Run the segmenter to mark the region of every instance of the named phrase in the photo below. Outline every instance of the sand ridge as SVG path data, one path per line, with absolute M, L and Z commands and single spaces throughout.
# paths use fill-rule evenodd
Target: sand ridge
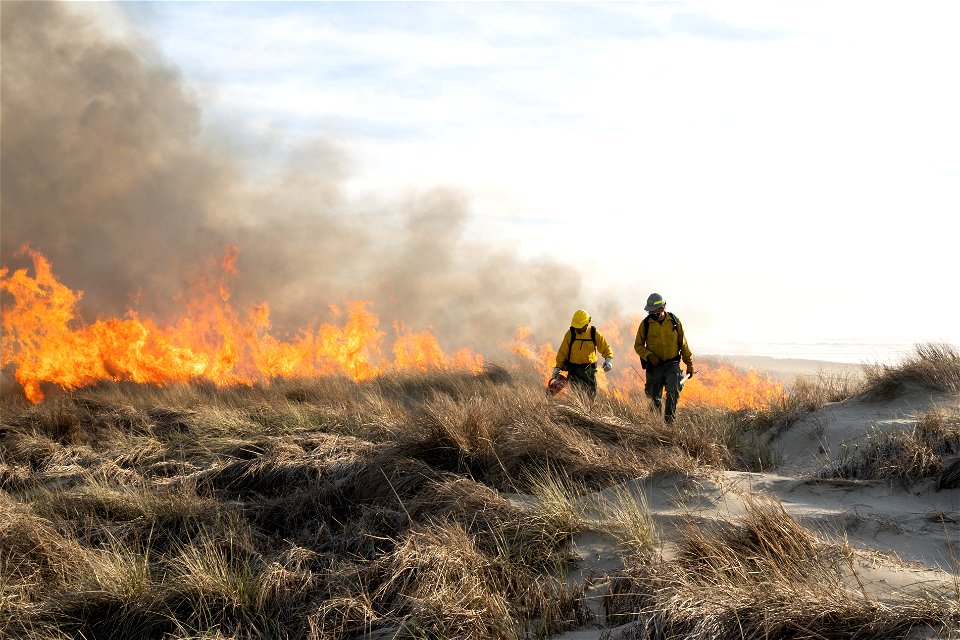
M 849 545 L 853 552 L 845 581 L 879 603 L 929 593 L 960 594 L 958 559 L 960 552 L 960 489 L 936 490 L 930 482 L 908 488 L 889 481 L 819 477 L 839 456 L 870 439 L 870 435 L 910 429 L 923 413 L 939 407 L 960 406 L 960 394 L 939 393 L 910 385 L 894 398 L 874 400 L 858 397 L 826 405 L 780 433 L 769 434 L 782 462 L 771 472 L 710 471 L 696 476 L 676 473 L 635 480 L 586 496 L 580 502 L 589 518 L 598 502 L 635 498 L 647 506 L 657 535 L 658 552 L 668 560 L 674 552 L 677 528 L 693 524 L 706 527 L 723 522 L 733 522 L 745 513 L 745 501 L 758 493 L 776 499 L 790 516 L 819 536 L 823 544 Z M 613 640 L 634 638 L 633 625 L 605 629 L 601 601 L 607 578 L 623 567 L 624 558 L 613 539 L 590 530 L 575 537 L 574 546 L 580 561 L 575 577 L 587 582 L 586 594 L 598 619 L 593 627 L 555 636 L 563 640 Z

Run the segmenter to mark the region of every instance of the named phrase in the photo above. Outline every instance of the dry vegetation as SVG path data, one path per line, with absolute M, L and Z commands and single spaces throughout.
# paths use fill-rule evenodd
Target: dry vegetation
M 842 449 L 834 465 L 820 473 L 822 477 L 867 480 L 887 480 L 907 487 L 928 481 L 938 490 L 960 487 L 960 405 L 938 406 L 920 415 L 913 427 L 905 431 L 886 432 L 876 429 L 868 431 L 863 442 Z M 954 393 L 960 391 L 960 351 L 948 344 L 920 344 L 898 365 L 871 365 L 864 367 L 865 380 L 859 394 L 868 400 L 880 401 L 894 397 L 910 384 L 937 392 Z
M 570 579 L 572 537 L 586 528 L 605 533 L 619 544 L 629 561 L 605 598 L 605 625 L 630 623 L 636 638 L 850 638 L 905 637 L 916 626 L 943 629 L 956 622 L 956 609 L 932 598 L 891 604 L 872 601 L 843 580 L 850 549 L 823 542 L 788 516 L 780 506 L 757 498 L 742 521 L 706 531 L 691 525 L 682 531 L 681 554 L 668 562 L 657 551 L 657 538 L 642 498 L 609 489 L 634 478 L 676 472 L 693 476 L 707 469 L 765 470 L 777 460 L 768 434 L 838 394 L 836 381 L 797 388 L 778 405 L 755 413 L 685 406 L 672 426 L 648 413 L 644 400 L 601 397 L 593 406 L 573 395 L 548 400 L 534 373 L 491 367 L 481 375 L 451 372 L 383 376 L 360 384 L 341 378 L 277 382 L 265 387 L 221 389 L 201 384 L 160 388 L 119 382 L 57 396 L 33 406 L 14 394 L 2 398 L 0 441 L 0 637 L 21 638 L 543 638 L 596 621 L 583 587 Z M 926 418 L 904 456 L 930 474 L 930 456 L 940 456 L 939 478 L 948 477 L 949 456 L 957 453 L 957 415 Z M 869 462 L 849 473 L 882 473 L 883 463 Z M 605 499 L 585 509 L 584 497 L 606 488 Z
M 909 487 L 925 481 L 932 481 L 935 490 L 960 488 L 960 406 L 936 408 L 922 414 L 912 428 L 905 431 L 883 432 L 877 430 L 870 432 L 864 442 L 842 450 L 835 465 L 821 473 L 821 477 L 870 480 L 887 480 Z
M 646 638 L 682 638 L 688 640 L 723 640 L 783 638 L 845 638 L 870 639 L 911 637 L 910 633 L 925 630 L 932 634 L 946 627 L 948 614 L 935 599 L 920 597 L 891 603 L 878 601 L 857 590 L 852 558 L 856 552 L 849 547 L 826 543 L 795 521 L 779 504 L 759 497 L 747 502 L 747 511 L 740 521 L 705 530 L 690 525 L 681 533 L 679 558 L 674 561 L 639 562 L 628 568 L 625 575 L 614 582 L 604 604 L 613 621 L 634 620 L 632 625 L 618 635 L 618 640 Z
M 865 394 L 875 398 L 886 398 L 894 396 L 908 384 L 917 384 L 936 391 L 953 392 L 960 391 L 960 349 L 944 342 L 915 345 L 915 351 L 896 365 L 877 364 L 865 366 L 864 371 L 866 377 Z

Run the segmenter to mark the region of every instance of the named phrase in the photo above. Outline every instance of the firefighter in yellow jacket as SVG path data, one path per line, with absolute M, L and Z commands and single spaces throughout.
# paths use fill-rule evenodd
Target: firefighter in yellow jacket
M 634 347 L 646 372 L 645 394 L 650 398 L 654 408 L 659 413 L 661 409 L 663 393 L 666 389 L 666 405 L 664 409 L 665 422 L 673 422 L 681 386 L 680 360 L 686 365 L 686 376 L 693 376 L 695 372 L 691 354 L 682 325 L 675 315 L 666 311 L 666 304 L 664 298 L 655 292 L 649 296 L 645 308 L 649 315 L 639 324 Z
M 573 315 L 570 328 L 565 335 L 556 356 L 556 365 L 552 372 L 555 379 L 561 370 L 568 370 L 568 379 L 571 384 L 584 390 L 591 398 L 596 395 L 597 387 L 596 372 L 598 350 L 604 358 L 603 371 L 610 371 L 612 367 L 613 353 L 610 346 L 596 327 L 590 325 L 591 316 L 582 308 Z

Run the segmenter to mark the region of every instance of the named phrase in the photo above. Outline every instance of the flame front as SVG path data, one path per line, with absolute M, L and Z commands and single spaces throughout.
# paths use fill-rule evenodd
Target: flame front
M 744 372 L 732 366 L 724 365 L 715 366 L 701 361 L 696 363 L 697 373 L 685 383 L 681 396 L 681 403 L 704 404 L 735 410 L 766 407 L 782 398 L 785 392 L 783 385 L 754 370 Z M 638 369 L 639 361 L 633 351 L 632 335 L 641 318 L 630 320 L 616 319 L 603 327 L 602 333 L 613 349 L 615 358 L 613 371 L 607 374 L 598 369 L 598 389 L 623 399 L 635 399 L 644 397 L 645 375 Z M 549 344 L 534 345 L 530 340 L 529 329 L 520 326 L 509 346 L 514 354 L 532 363 L 546 380 L 554 367 L 557 347 Z M 625 336 L 629 336 L 631 341 L 626 343 Z
M 742 371 L 732 366 L 726 365 L 714 366 L 701 362 L 694 377 L 687 380 L 683 387 L 680 398 L 681 404 L 703 404 L 735 410 L 767 407 L 781 399 L 785 392 L 783 385 L 754 370 Z M 628 375 L 617 378 L 613 385 L 613 393 L 623 397 L 641 397 L 644 393 L 644 379 L 639 375 Z
M 337 323 L 324 323 L 314 330 L 301 329 L 295 338 L 283 340 L 271 334 L 270 307 L 264 302 L 241 314 L 230 303 L 230 279 L 237 274 L 237 248 L 229 247 L 221 262 L 219 278 L 213 281 L 201 279 L 191 287 L 183 316 L 167 327 L 129 310 L 125 318 L 107 318 L 88 324 L 76 318 L 76 307 L 83 295 L 58 281 L 47 258 L 26 247 L 35 271 L 0 269 L 0 292 L 13 300 L 3 308 L 0 342 L 0 366 L 14 365 L 16 378 L 31 401 L 38 402 L 45 397 L 40 385 L 45 382 L 70 390 L 105 380 L 126 380 L 153 384 L 207 380 L 219 385 L 250 384 L 277 378 L 302 378 L 338 373 L 359 381 L 369 379 L 387 370 L 414 371 L 453 369 L 481 372 L 485 358 L 468 347 L 446 354 L 432 331 L 408 331 L 395 321 L 392 348 L 384 350 L 384 335 L 370 301 L 358 300 L 329 307 Z M 680 402 L 704 403 L 734 409 L 765 406 L 783 396 L 783 387 L 754 371 L 744 373 L 730 366 L 712 366 L 700 362 L 696 377 L 686 383 Z M 605 328 L 605 335 L 615 351 L 615 370 L 598 376 L 601 391 L 622 397 L 642 397 L 643 375 L 631 365 L 632 347 L 621 336 L 632 336 L 631 322 L 620 320 Z M 528 329 L 520 326 L 508 348 L 517 356 L 532 363 L 546 379 L 554 365 L 556 346 L 532 343 Z
M 331 305 L 333 316 L 344 321 L 341 325 L 324 323 L 314 331 L 302 330 L 294 340 L 281 340 L 270 333 L 270 310 L 266 302 L 254 307 L 243 317 L 230 303 L 229 278 L 236 274 L 236 248 L 229 248 L 221 264 L 222 276 L 217 282 L 198 282 L 186 306 L 186 314 L 172 325 L 163 327 L 130 311 L 125 318 L 112 318 L 85 324 L 76 319 L 76 307 L 84 292 L 74 291 L 57 280 L 46 256 L 27 248 L 36 273 L 32 278 L 26 270 L 0 270 L 0 290 L 12 296 L 12 305 L 3 309 L 2 366 L 15 365 L 15 375 L 30 400 L 38 403 L 44 396 L 40 383 L 47 382 L 72 390 L 104 379 L 154 383 L 164 383 L 202 379 L 219 384 L 249 384 L 278 377 L 298 378 L 337 373 L 359 380 L 371 378 L 387 368 L 412 369 L 462 367 L 477 371 L 483 368 L 483 357 L 465 348 L 447 358 L 431 332 L 401 333 L 393 344 L 394 362 L 383 358 L 383 333 L 369 301 L 350 301 L 343 306 Z
M 529 327 L 522 326 L 517 328 L 513 341 L 508 346 L 513 354 L 523 359 L 531 362 L 545 375 L 549 375 L 555 363 L 556 348 L 548 343 L 534 345 L 530 340 L 530 331 Z
M 680 396 L 680 404 L 704 404 L 734 410 L 749 408 L 765 408 L 782 398 L 785 392 L 782 384 L 772 380 L 764 374 L 755 370 L 744 371 L 731 365 L 710 363 L 695 359 L 696 374 L 686 381 Z M 626 321 L 622 320 L 611 323 L 611 327 L 604 335 L 617 353 L 621 355 L 620 363 L 629 363 L 631 357 L 638 365 L 621 364 L 618 376 L 608 376 L 609 391 L 621 397 L 640 397 L 644 396 L 645 376 L 639 368 L 639 360 L 633 350 L 633 339 L 642 317 Z

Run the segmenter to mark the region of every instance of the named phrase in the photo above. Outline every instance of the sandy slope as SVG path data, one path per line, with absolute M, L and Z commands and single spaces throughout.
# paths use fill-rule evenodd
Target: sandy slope
M 729 363 L 740 368 L 758 370 L 783 383 L 791 383 L 799 377 L 808 378 L 815 378 L 819 376 L 859 376 L 862 372 L 862 365 L 858 364 L 794 358 L 777 358 L 765 356 L 738 355 L 726 356 L 716 356 L 704 355 L 703 358 Z
M 783 461 L 775 473 L 719 472 L 710 477 L 689 478 L 675 475 L 639 480 L 601 493 L 612 495 L 626 491 L 644 495 L 652 514 L 664 556 L 670 558 L 674 526 L 684 521 L 703 522 L 733 520 L 743 512 L 743 496 L 754 491 L 777 497 L 792 516 L 828 541 L 848 542 L 860 552 L 849 579 L 859 581 L 869 596 L 881 601 L 922 590 L 956 592 L 960 578 L 956 573 L 956 554 L 960 552 L 960 489 L 936 491 L 929 487 L 900 488 L 883 481 L 827 480 L 815 477 L 827 462 L 866 437 L 867 432 L 911 428 L 920 414 L 935 406 L 960 404 L 960 395 L 935 394 L 915 387 L 888 401 L 849 400 L 825 406 L 775 439 Z M 600 597 L 605 589 L 604 575 L 614 574 L 623 565 L 612 539 L 588 531 L 574 541 L 582 562 L 573 578 L 586 581 L 599 624 L 603 621 Z M 565 640 L 618 639 L 618 631 L 596 626 L 556 636 Z M 597 495 L 584 498 L 586 510 Z

